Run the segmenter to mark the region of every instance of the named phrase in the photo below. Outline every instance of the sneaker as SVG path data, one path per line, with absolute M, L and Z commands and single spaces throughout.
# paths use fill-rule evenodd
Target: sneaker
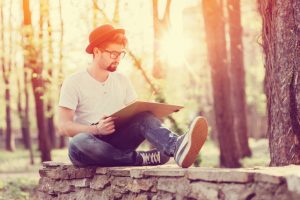
M 193 121 L 188 132 L 180 137 L 179 138 L 177 142 L 177 147 L 174 156 L 174 158 L 176 162 L 180 167 L 187 168 L 191 166 L 193 164 L 197 157 L 199 152 L 203 145 L 207 137 L 208 133 L 208 125 L 206 119 L 202 117 L 198 117 L 193 120 Z
M 169 161 L 170 157 L 167 156 L 156 149 L 151 149 L 153 150 L 145 151 L 137 151 L 137 153 L 138 157 L 142 159 L 142 162 L 140 162 L 140 165 L 146 166 L 147 165 L 161 165 L 167 163 Z

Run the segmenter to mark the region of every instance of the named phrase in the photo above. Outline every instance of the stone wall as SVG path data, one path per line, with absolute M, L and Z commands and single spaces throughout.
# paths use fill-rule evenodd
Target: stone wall
M 285 200 L 300 199 L 300 166 L 274 167 L 245 168 L 237 169 L 205 168 L 200 167 L 196 168 L 183 169 L 173 165 L 169 165 L 148 167 L 121 167 L 97 168 L 93 167 L 83 168 L 74 167 L 73 165 L 53 162 L 45 162 L 40 170 L 39 193 L 39 198 L 44 200 L 53 199 L 75 199 L 90 200 L 95 199 L 99 200 L 114 199 L 158 200 L 185 199 L 230 199 L 261 200 L 265 199 L 280 200 Z

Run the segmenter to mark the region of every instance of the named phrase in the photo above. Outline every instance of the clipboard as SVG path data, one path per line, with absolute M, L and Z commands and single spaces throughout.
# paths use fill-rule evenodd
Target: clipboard
M 135 101 L 118 111 L 114 113 L 107 117 L 117 117 L 114 121 L 116 126 L 121 126 L 125 124 L 126 122 L 139 113 L 144 112 L 148 112 L 146 111 L 153 113 L 153 115 L 160 119 L 161 119 L 173 113 L 178 111 L 184 107 L 182 106 L 174 105 L 170 104 L 153 102 L 141 101 Z

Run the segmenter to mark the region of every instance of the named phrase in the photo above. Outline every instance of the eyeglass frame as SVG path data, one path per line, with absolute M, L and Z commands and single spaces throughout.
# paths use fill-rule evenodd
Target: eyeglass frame
M 109 53 L 111 59 L 116 59 L 120 57 L 120 59 L 124 58 L 125 54 L 126 56 L 126 51 L 120 51 L 122 52 L 114 51 L 110 51 L 106 49 L 103 49 L 99 48 L 100 51 Z

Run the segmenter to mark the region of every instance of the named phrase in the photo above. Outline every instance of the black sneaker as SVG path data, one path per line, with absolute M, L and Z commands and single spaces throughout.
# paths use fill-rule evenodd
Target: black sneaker
M 141 163 L 138 164 L 143 166 L 150 165 L 161 165 L 166 163 L 169 161 L 170 157 L 167 156 L 156 149 L 151 149 L 153 150 L 145 151 L 137 151 L 137 156 L 141 159 Z
M 174 158 L 176 162 L 180 167 L 187 168 L 191 166 L 193 164 L 197 157 L 199 152 L 203 145 L 207 137 L 208 133 L 208 125 L 206 119 L 202 117 L 198 117 L 193 120 L 193 121 L 190 127 L 190 130 L 184 135 L 180 136 L 180 137 L 177 142 L 177 147 L 175 153 Z

